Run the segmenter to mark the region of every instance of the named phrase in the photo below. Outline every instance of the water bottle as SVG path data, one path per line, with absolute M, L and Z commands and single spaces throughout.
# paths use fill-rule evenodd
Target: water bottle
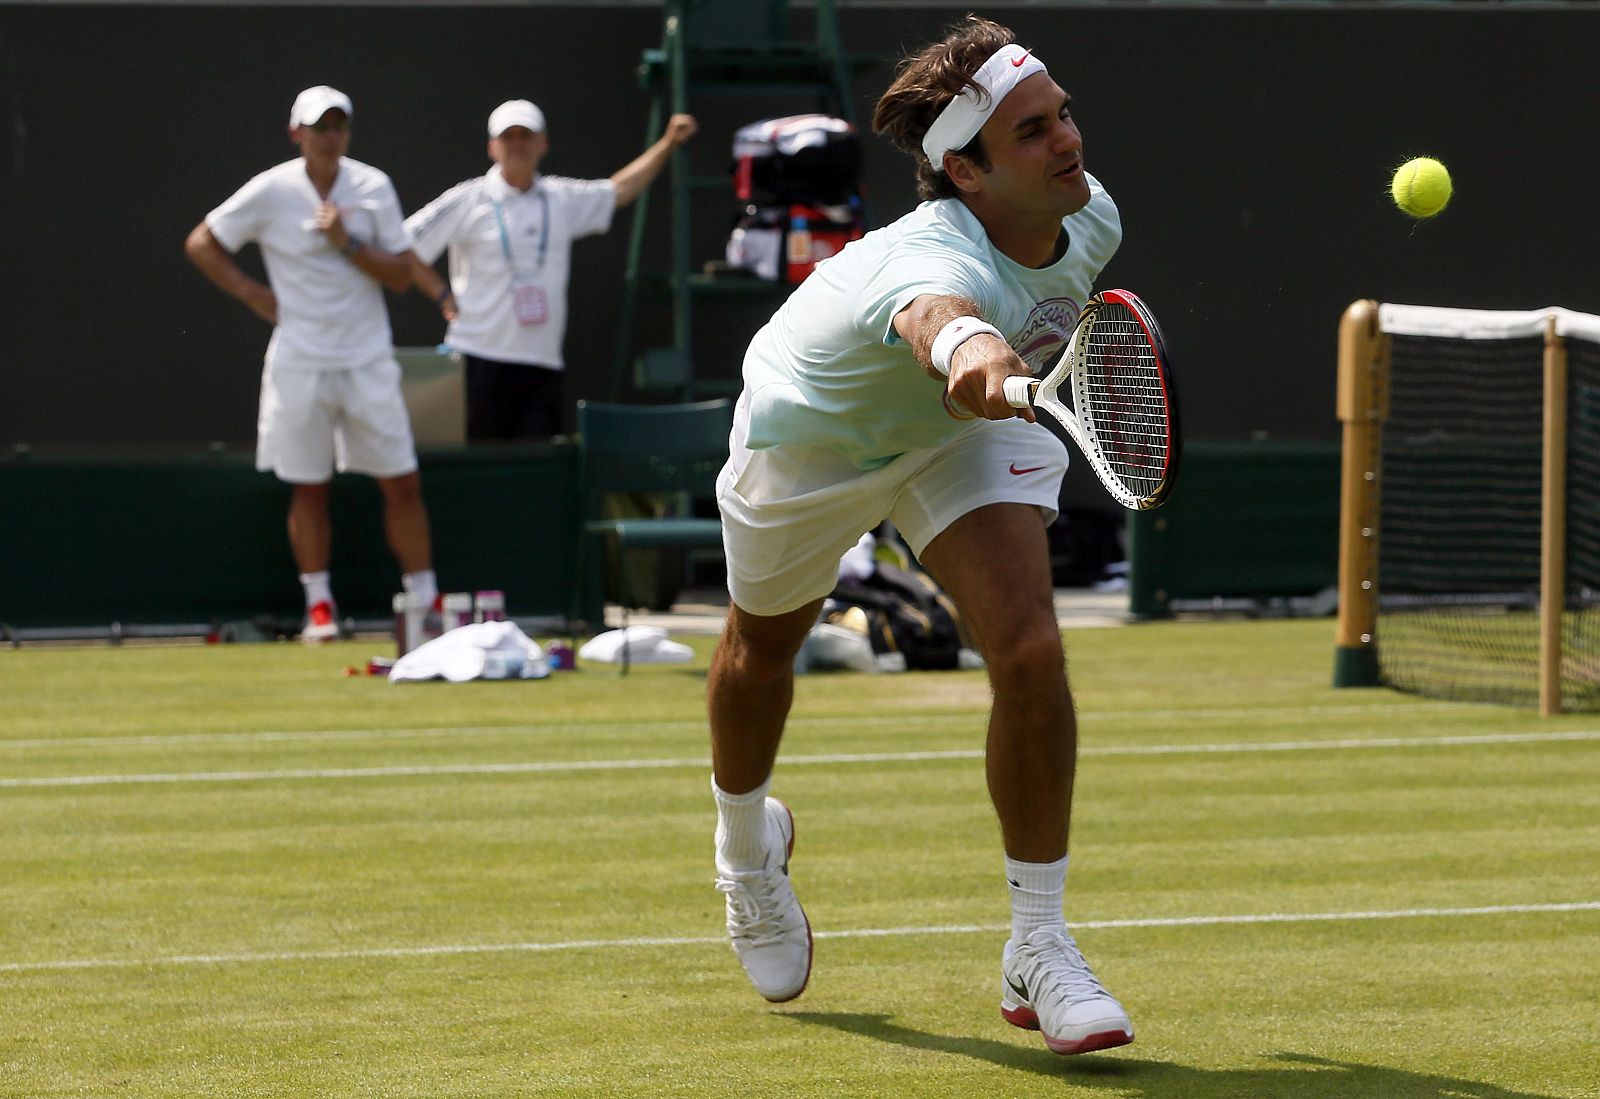
M 473 597 L 467 593 L 446 593 L 441 601 L 442 619 L 442 630 L 446 632 L 459 626 L 468 624 L 472 621 L 473 611 Z
M 810 262 L 812 247 L 808 219 L 804 213 L 793 213 L 791 220 L 787 243 L 787 262 L 792 265 L 803 265 Z
M 503 590 L 479 590 L 475 596 L 475 608 L 474 621 L 479 622 L 505 620 L 505 604 Z
M 397 658 L 404 656 L 423 642 L 424 618 L 428 609 L 424 603 L 404 591 L 393 595 L 392 606 Z

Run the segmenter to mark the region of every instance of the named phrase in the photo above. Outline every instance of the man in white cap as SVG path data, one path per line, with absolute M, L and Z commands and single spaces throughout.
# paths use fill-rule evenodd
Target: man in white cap
M 405 589 L 428 604 L 437 598 L 429 529 L 408 415 L 403 400 L 382 287 L 400 292 L 411 286 L 412 255 L 395 189 L 384 172 L 347 157 L 353 104 L 345 94 L 324 84 L 301 91 L 290 111 L 289 136 L 302 155 L 257 175 L 203 219 L 185 240 L 187 257 L 212 281 L 274 327 L 266 351 L 258 420 L 257 466 L 291 485 L 288 534 L 305 595 L 306 620 L 301 637 L 310 643 L 335 638 L 340 631 L 328 572 L 332 531 L 328 500 L 334 469 L 371 475 L 382 490 L 386 538 L 399 564 Z M 231 256 L 250 241 L 258 245 L 269 281 L 265 285 L 242 270 Z
M 732 603 L 709 679 L 715 864 L 732 946 L 756 990 L 775 1003 L 798 997 L 810 979 L 811 928 L 789 882 L 795 818 L 768 790 L 793 692 L 793 661 L 835 580 L 839 555 L 886 517 L 960 607 L 986 663 L 992 694 L 986 753 L 987 787 L 999 821 L 1013 925 L 1001 959 L 1001 1015 L 1015 1026 L 1040 1030 L 1049 1049 L 1067 1055 L 1123 1045 L 1134 1037 L 1127 1013 L 1090 970 L 1065 924 L 1063 903 L 1077 727 L 1053 605 L 1046 527 L 1055 514 L 1068 454 L 1059 439 L 1003 396 L 1006 378 L 1033 374 L 1058 358 L 1098 274 L 1121 241 L 1120 215 L 1107 193 L 1084 169 L 1082 140 L 1063 92 L 1037 58 L 998 24 L 969 15 L 941 40 L 909 58 L 877 105 L 873 127 L 915 158 L 923 204 L 897 221 L 848 245 L 797 288 L 748 347 L 727 464 L 718 483 Z
M 565 408 L 562 396 L 563 356 L 572 242 L 578 238 L 608 231 L 614 211 L 631 203 L 658 175 L 674 150 L 695 134 L 696 124 L 690 115 L 672 115 L 660 139 L 607 179 L 584 180 L 539 173 L 550 144 L 543 112 L 528 100 L 510 100 L 495 108 L 488 120 L 488 156 L 494 163 L 487 173 L 452 187 L 406 220 L 419 261 L 413 270 L 417 286 L 438 304 L 449 323 L 444 341 L 465 358 L 467 397 L 467 437 L 472 441 L 546 438 L 561 432 Z M 449 248 L 449 285 L 430 266 Z

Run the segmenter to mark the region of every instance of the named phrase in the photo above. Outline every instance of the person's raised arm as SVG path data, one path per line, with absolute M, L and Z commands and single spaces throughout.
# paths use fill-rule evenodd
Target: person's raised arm
M 674 114 L 669 119 L 663 135 L 640 155 L 610 177 L 616 192 L 616 207 L 621 208 L 631 204 L 656 177 L 667 163 L 673 150 L 688 141 L 697 132 L 697 123 L 690 114 Z
M 1016 375 L 1031 376 L 1032 372 L 1000 335 L 988 329 L 975 302 L 963 297 L 925 294 L 914 299 L 892 319 L 895 330 L 910 348 L 921 366 L 930 376 L 946 382 L 945 403 L 953 415 L 963 412 L 989 419 L 1003 419 L 1017 416 L 1034 423 L 1033 410 L 1012 408 L 1003 391 L 1004 379 Z M 945 358 L 948 374 L 936 364 L 936 355 Z M 946 333 L 944 346 L 939 346 L 941 333 Z
M 250 276 L 240 267 L 216 238 L 206 223 L 202 220 L 186 238 L 184 248 L 186 256 L 206 277 L 226 293 L 240 301 L 269 324 L 277 324 L 277 305 L 275 295 L 269 286 Z

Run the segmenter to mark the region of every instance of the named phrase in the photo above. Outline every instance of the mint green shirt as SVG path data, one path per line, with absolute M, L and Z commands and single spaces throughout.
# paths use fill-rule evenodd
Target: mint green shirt
M 1121 241 L 1120 217 L 1112 199 L 1091 175 L 1091 202 L 1062 221 L 1069 243 L 1062 258 L 1041 270 L 1021 266 L 992 247 L 980 223 L 958 199 L 928 201 L 887 227 L 872 232 L 821 263 L 754 338 L 746 354 L 742 373 L 750 406 L 749 446 L 754 449 L 784 446 L 829 448 L 863 469 L 877 468 L 908 451 L 941 445 L 969 425 L 946 414 L 940 384 L 925 373 L 893 328 L 893 318 L 920 295 L 957 295 L 973 300 L 1035 373 L 1055 364 L 1097 277 Z

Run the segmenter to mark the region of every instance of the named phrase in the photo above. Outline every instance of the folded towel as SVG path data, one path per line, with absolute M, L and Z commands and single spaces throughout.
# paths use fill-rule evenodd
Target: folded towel
M 487 621 L 457 627 L 418 647 L 397 661 L 389 674 L 390 682 L 423 681 L 441 678 L 453 682 L 463 682 L 475 679 L 537 679 L 550 675 L 550 664 L 539 646 L 510 621 Z
M 639 664 L 684 663 L 693 660 L 693 651 L 689 646 L 669 640 L 665 629 L 658 626 L 631 626 L 624 629 L 611 630 L 594 636 L 577 651 L 580 659 L 604 663 L 622 663 L 624 646 L 627 650 L 627 662 Z

